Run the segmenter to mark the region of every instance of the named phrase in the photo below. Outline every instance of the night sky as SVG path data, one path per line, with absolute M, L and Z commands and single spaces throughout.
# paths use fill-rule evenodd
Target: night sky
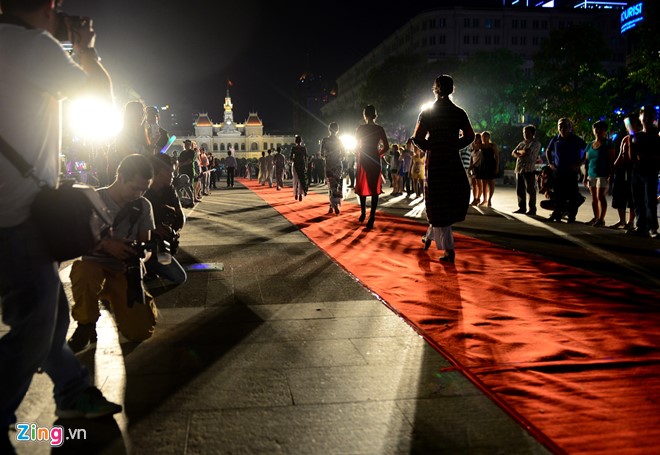
M 127 93 L 124 87 L 129 86 L 149 104 L 188 105 L 192 111 L 208 111 L 214 121 L 220 121 L 228 78 L 234 83 L 231 92 L 236 121 L 243 121 L 250 111 L 258 111 L 269 129 L 287 129 L 291 128 L 290 102 L 284 94 L 291 93 L 297 79 L 304 71 L 309 70 L 332 81 L 397 29 L 418 13 L 435 7 L 474 4 L 501 6 L 501 0 L 479 1 L 422 1 L 400 2 L 398 6 L 386 6 L 381 2 L 300 2 L 212 1 L 192 0 L 169 2 L 150 0 L 115 0 L 111 1 L 65 0 L 62 8 L 68 13 L 93 17 L 97 33 L 97 48 L 121 96 Z

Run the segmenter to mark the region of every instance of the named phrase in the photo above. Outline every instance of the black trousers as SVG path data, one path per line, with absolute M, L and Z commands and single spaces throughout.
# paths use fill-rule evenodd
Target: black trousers
M 584 200 L 582 196 L 580 195 L 578 185 L 578 172 L 566 172 L 564 173 L 557 173 L 555 184 L 556 208 L 554 213 L 560 216 L 564 213 L 568 213 L 568 219 L 574 221 L 577 214 L 578 208 Z
M 227 170 L 227 186 L 229 187 L 233 187 L 234 183 L 234 178 L 235 168 L 233 167 L 228 167 Z
M 536 177 L 535 172 L 524 172 L 516 174 L 516 190 L 519 209 L 526 210 L 526 195 L 529 194 L 529 210 L 536 211 Z

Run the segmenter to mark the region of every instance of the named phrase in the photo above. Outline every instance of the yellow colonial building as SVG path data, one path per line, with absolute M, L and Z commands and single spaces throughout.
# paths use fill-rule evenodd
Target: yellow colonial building
M 263 123 L 256 112 L 251 112 L 244 123 L 235 123 L 233 115 L 233 105 L 230 97 L 229 90 L 227 90 L 224 106 L 224 117 L 222 123 L 215 123 L 209 118 L 208 113 L 199 113 L 198 117 L 194 124 L 195 136 L 177 137 L 171 149 L 183 150 L 183 140 L 189 139 L 196 142 L 198 146 L 210 151 L 216 156 L 221 157 L 226 154 L 227 150 L 232 150 L 235 157 L 240 158 L 257 158 L 261 156 L 261 152 L 270 149 L 274 150 L 278 147 L 288 151 L 294 144 L 294 135 L 272 135 L 264 134 L 264 128 Z

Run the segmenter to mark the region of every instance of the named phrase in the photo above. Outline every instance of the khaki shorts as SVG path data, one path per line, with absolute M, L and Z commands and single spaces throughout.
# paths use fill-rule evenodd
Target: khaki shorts
M 589 177 L 588 180 L 588 185 L 589 187 L 602 188 L 608 188 L 609 186 L 609 179 L 606 177 L 594 177 L 596 178 Z

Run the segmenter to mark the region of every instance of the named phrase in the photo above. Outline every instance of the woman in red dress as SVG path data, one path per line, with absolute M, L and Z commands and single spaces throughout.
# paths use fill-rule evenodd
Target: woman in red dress
M 374 124 L 377 116 L 374 105 L 367 105 L 362 113 L 366 123 L 358 127 L 356 132 L 357 148 L 357 162 L 355 192 L 360 198 L 361 214 L 358 222 L 363 223 L 366 216 L 366 198 L 371 195 L 371 209 L 369 219 L 366 226 L 367 230 L 373 228 L 379 196 L 382 192 L 381 167 L 381 158 L 390 147 L 384 130 L 380 125 Z

